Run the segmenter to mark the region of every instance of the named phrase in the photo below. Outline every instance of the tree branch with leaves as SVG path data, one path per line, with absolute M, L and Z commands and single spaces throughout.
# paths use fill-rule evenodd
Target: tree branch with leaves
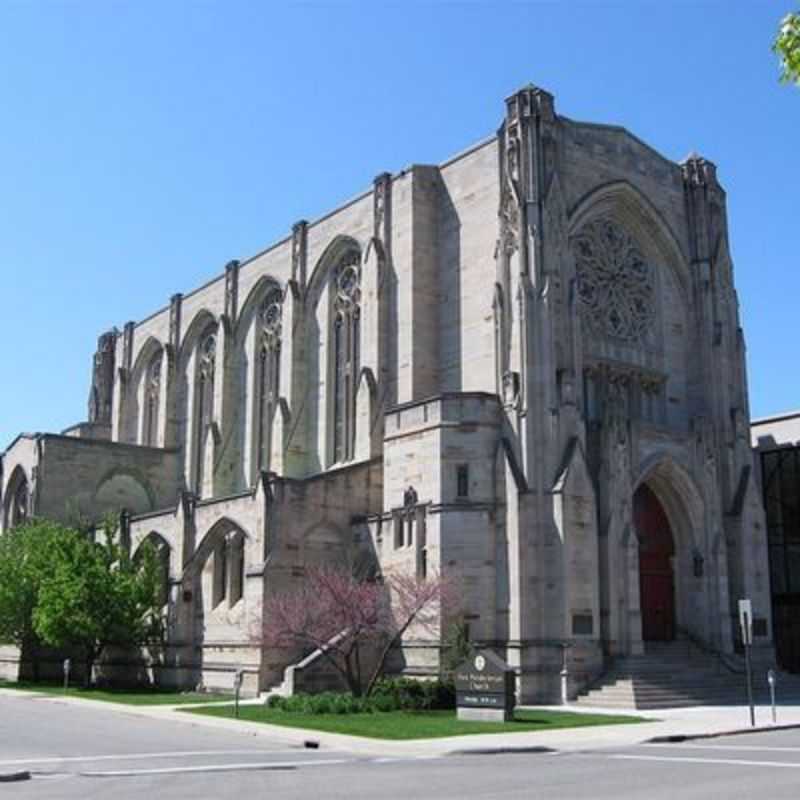
M 787 83 L 794 83 L 800 87 L 800 12 L 787 14 L 781 21 L 778 32 L 773 45 L 773 51 L 779 56 L 781 71 L 780 81 Z

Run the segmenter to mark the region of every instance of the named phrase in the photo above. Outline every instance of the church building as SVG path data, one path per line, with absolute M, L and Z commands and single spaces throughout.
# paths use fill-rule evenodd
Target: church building
M 377 176 L 369 189 L 317 220 L 295 222 L 288 236 L 249 258 L 228 263 L 219 278 L 172 298 L 148 317 L 101 335 L 93 364 L 88 420 L 60 434 L 21 434 L 1 456 L 0 532 L 33 515 L 70 521 L 124 508 L 121 525 L 133 551 L 148 539 L 158 547 L 168 579 L 168 646 L 160 677 L 178 685 L 229 686 L 238 668 L 252 692 L 281 684 L 287 663 L 259 646 L 253 635 L 266 596 L 302 582 L 305 568 L 370 555 L 382 568 L 456 575 L 461 582 L 470 639 L 491 647 L 517 671 L 519 697 L 525 702 L 557 699 L 563 657 L 575 692 L 600 674 L 616 658 L 644 653 L 649 643 L 686 637 L 717 653 L 732 653 L 738 635 L 736 600 L 753 600 L 755 646 L 772 649 L 769 573 L 764 516 L 751 453 L 745 352 L 729 246 L 725 198 L 714 164 L 695 153 L 675 164 L 619 126 L 574 121 L 557 113 L 552 94 L 529 85 L 505 100 L 497 133 L 439 165 L 417 165 Z M 410 675 L 436 673 L 437 642 L 408 639 L 396 665 Z M 12 669 L 14 654 L 1 650 L 0 673 Z

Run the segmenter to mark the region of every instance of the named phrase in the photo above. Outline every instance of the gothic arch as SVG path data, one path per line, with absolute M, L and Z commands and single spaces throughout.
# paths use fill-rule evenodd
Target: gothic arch
M 160 392 L 165 391 L 164 380 L 165 376 L 161 374 L 160 360 L 163 356 L 164 346 L 157 338 L 150 336 L 139 350 L 126 389 L 128 396 L 128 402 L 126 406 L 126 423 L 123 440 L 133 443 L 155 446 L 158 423 L 158 406 L 160 402 Z M 152 388 L 157 392 L 155 397 L 147 397 Z M 157 386 L 149 386 L 150 380 L 159 382 Z M 158 363 L 158 375 L 154 374 L 153 368 Z M 155 414 L 152 413 L 152 403 L 155 403 Z
M 199 495 L 203 495 L 204 485 L 214 479 L 206 474 L 208 433 L 214 418 L 214 385 L 216 380 L 220 380 L 221 356 L 216 346 L 220 328 L 219 320 L 206 309 L 202 309 L 194 315 L 179 348 L 177 376 L 178 383 L 177 398 L 177 416 L 180 427 L 178 442 L 184 446 L 180 448 L 183 460 L 184 481 Z M 204 358 L 200 350 L 214 337 L 214 346 Z
M 193 560 L 197 559 L 204 561 L 220 538 L 223 538 L 232 533 L 241 534 L 246 540 L 250 538 L 243 527 L 237 522 L 231 518 L 226 516 L 219 519 L 210 527 L 196 548 Z
M 568 234 L 571 239 L 582 227 L 593 219 L 605 214 L 613 217 L 630 229 L 643 249 L 650 255 L 662 259 L 675 275 L 686 303 L 690 302 L 692 282 L 687 258 L 674 231 L 658 209 L 639 189 L 627 181 L 614 181 L 594 189 L 582 197 L 569 212 Z
M 691 552 L 692 548 L 698 546 L 698 532 L 702 530 L 704 518 L 704 504 L 702 496 L 690 474 L 671 456 L 666 454 L 655 454 L 644 461 L 633 484 L 632 494 L 641 486 L 646 484 L 652 489 L 664 507 L 677 540 L 675 545 L 684 552 Z
M 179 372 L 184 371 L 187 365 L 199 340 L 207 330 L 213 326 L 217 326 L 219 321 L 211 312 L 204 308 L 196 313 L 193 318 L 181 340 L 178 356 L 178 362 Z
M 195 585 L 201 594 L 203 614 L 224 605 L 231 608 L 243 599 L 246 561 L 246 545 L 249 538 L 243 527 L 229 517 L 223 517 L 212 525 L 198 546 L 192 559 L 191 564 Z M 203 583 L 209 584 L 204 588 Z
M 242 455 L 242 473 L 238 479 L 240 483 L 253 486 L 261 469 L 271 469 L 272 435 L 273 422 L 279 404 L 281 388 L 281 351 L 283 343 L 283 304 L 285 293 L 279 282 L 271 276 L 263 275 L 249 293 L 238 319 L 235 331 L 235 344 L 226 385 L 236 421 L 233 428 L 237 441 L 235 447 Z
M 156 508 L 156 497 L 152 487 L 146 477 L 136 469 L 124 467 L 116 467 L 107 471 L 97 483 L 94 493 L 94 502 L 97 508 L 106 511 L 118 512 L 123 509 L 135 514 L 148 512 Z
M 160 583 L 159 587 L 161 606 L 166 605 L 169 599 L 169 593 L 172 565 L 172 549 L 166 539 L 156 531 L 150 531 L 138 544 L 132 556 L 134 562 L 138 559 L 142 551 L 142 547 L 148 542 L 153 548 L 158 562 Z
M 238 315 L 235 330 L 235 336 L 238 344 L 245 337 L 254 317 L 257 313 L 260 304 L 272 290 L 278 290 L 284 293 L 281 283 L 275 278 L 269 275 L 262 275 L 251 289 Z
M 316 263 L 309 280 L 307 294 L 312 300 L 312 305 L 316 305 L 329 276 L 330 271 L 344 258 L 353 253 L 357 253 L 360 261 L 362 254 L 362 246 L 352 237 L 347 235 L 339 234 L 330 242 Z
M 17 465 L 12 472 L 8 481 L 4 495 L 3 511 L 4 525 L 4 530 L 8 530 L 18 524 L 25 521 L 30 514 L 31 485 L 26 473 L 21 465 Z

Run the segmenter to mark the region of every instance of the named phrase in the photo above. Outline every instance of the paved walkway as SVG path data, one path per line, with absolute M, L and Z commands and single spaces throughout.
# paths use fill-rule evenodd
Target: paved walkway
M 186 706 L 135 706 L 83 699 L 37 694 L 43 702 L 90 705 L 124 714 L 177 721 L 187 725 L 201 726 L 245 732 L 294 745 L 302 745 L 308 741 L 317 742 L 320 748 L 331 749 L 369 756 L 438 756 L 455 753 L 479 753 L 547 749 L 563 751 L 589 750 L 608 747 L 621 747 L 638 744 L 660 737 L 703 737 L 775 729 L 771 721 L 771 709 L 767 706 L 756 706 L 756 728 L 751 728 L 748 706 L 702 707 L 660 710 L 653 712 L 630 709 L 605 709 L 582 706 L 535 706 L 549 710 L 588 713 L 630 714 L 653 720 L 643 723 L 561 729 L 550 731 L 488 734 L 408 741 L 379 740 L 244 721 L 180 713 L 175 710 Z M 800 705 L 785 705 L 777 707 L 777 726 L 800 727 Z M 22 691 L 0 689 L 0 694 L 21 695 Z

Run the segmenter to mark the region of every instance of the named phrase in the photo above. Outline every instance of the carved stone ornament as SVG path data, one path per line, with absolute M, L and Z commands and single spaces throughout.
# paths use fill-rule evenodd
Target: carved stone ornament
M 268 349 L 279 346 L 282 329 L 282 302 L 283 298 L 282 293 L 279 289 L 273 289 L 266 296 L 261 306 L 259 315 L 261 323 L 263 343 Z
M 204 340 L 200 349 L 200 365 L 201 375 L 205 378 L 211 378 L 214 373 L 216 357 L 216 347 L 217 343 L 215 334 L 210 334 Z
M 652 328 L 655 316 L 655 294 L 653 270 L 645 260 L 636 242 L 626 230 L 609 218 L 599 218 L 585 225 L 572 241 L 578 279 L 578 294 L 583 318 L 593 333 L 632 343 L 644 342 Z
M 342 264 L 337 272 L 335 282 L 336 298 L 335 302 L 338 312 L 346 311 L 358 308 L 360 301 L 360 269 L 357 261 L 352 260 Z
M 374 221 L 375 235 L 379 236 L 385 213 L 386 187 L 384 182 L 380 181 L 376 183 L 374 193 Z
M 500 210 L 501 244 L 506 255 L 510 256 L 518 249 L 520 237 L 520 212 L 518 192 L 520 175 L 519 152 L 519 143 L 515 136 L 510 133 L 506 136 L 505 155 L 505 180 L 501 195 Z
M 503 402 L 505 406 L 517 406 L 519 401 L 520 387 L 520 374 L 515 371 L 506 371 L 502 377 Z

